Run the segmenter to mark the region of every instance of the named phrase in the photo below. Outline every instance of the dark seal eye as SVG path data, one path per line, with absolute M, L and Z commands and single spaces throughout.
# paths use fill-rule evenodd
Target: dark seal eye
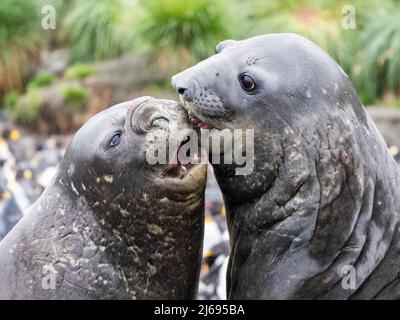
M 253 90 L 256 88 L 256 84 L 252 77 L 246 74 L 244 74 L 240 76 L 240 83 L 243 89 L 248 92 Z
M 110 141 L 110 143 L 109 143 L 111 147 L 117 146 L 120 143 L 121 139 L 121 132 L 117 132 L 119 133 L 114 134 Z

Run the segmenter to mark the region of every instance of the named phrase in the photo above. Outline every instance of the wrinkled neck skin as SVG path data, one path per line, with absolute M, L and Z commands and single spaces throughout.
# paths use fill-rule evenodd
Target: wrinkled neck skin
M 160 190 L 154 187 L 137 192 L 127 190 L 118 194 L 109 202 L 95 201 L 87 207 L 91 208 L 102 233 L 100 244 L 105 247 L 107 258 L 120 273 L 130 296 L 138 299 L 151 298 L 195 298 L 197 289 L 203 232 L 203 226 L 204 198 L 201 190 L 195 194 L 172 198 L 165 190 Z
M 360 104 L 355 106 L 343 104 L 344 108 L 314 117 L 292 116 L 290 121 L 267 106 L 264 112 L 275 115 L 263 120 L 250 119 L 250 123 L 256 123 L 255 134 L 255 171 L 249 176 L 235 176 L 233 166 L 214 165 L 214 171 L 225 198 L 231 242 L 231 254 L 227 277 L 228 282 L 227 293 L 230 299 L 351 299 L 394 298 L 392 287 L 398 285 L 400 267 L 399 224 L 400 192 L 399 169 L 389 154 L 381 136 Z M 342 284 L 342 268 L 346 265 L 354 266 L 356 271 L 355 289 L 343 289 Z M 399 266 L 393 269 L 392 264 Z
M 204 203 L 203 190 L 176 198 L 171 198 L 165 190 L 154 187 L 147 189 L 145 184 L 135 187 L 139 190 L 119 190 L 117 185 L 110 186 L 111 180 L 107 177 L 91 177 L 97 180 L 97 184 L 88 184 L 80 179 L 79 175 L 68 177 L 62 172 L 55 180 L 32 209 L 37 215 L 52 214 L 35 220 L 45 224 L 33 226 L 30 235 L 35 240 L 25 246 L 33 252 L 26 255 L 28 270 L 41 269 L 44 264 L 52 265 L 57 272 L 57 292 L 34 289 L 31 298 L 57 298 L 58 293 L 65 300 L 65 291 L 73 289 L 72 299 L 191 299 L 196 297 L 202 248 Z M 33 283 L 40 283 L 40 279 L 34 279 Z M 41 234 L 47 238 L 41 240 Z M 35 268 L 28 264 L 36 264 Z

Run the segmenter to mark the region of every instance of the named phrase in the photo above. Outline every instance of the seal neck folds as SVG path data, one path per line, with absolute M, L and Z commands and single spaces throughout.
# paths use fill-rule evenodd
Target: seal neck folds
M 94 247 L 101 249 L 107 262 L 119 271 L 120 280 L 124 282 L 127 293 L 127 297 L 140 299 L 151 298 L 194 298 L 196 293 L 196 284 L 198 280 L 199 262 L 203 236 L 204 190 L 200 190 L 196 195 L 185 200 L 170 198 L 164 189 L 143 183 L 140 190 L 129 189 L 128 184 L 118 192 L 114 193 L 108 187 L 112 182 L 110 177 L 103 177 L 96 183 L 95 187 L 101 189 L 104 195 L 100 198 L 95 196 L 91 186 L 80 183 L 75 177 L 71 179 L 57 179 L 55 186 L 58 191 L 52 193 L 52 199 L 47 199 L 48 204 L 57 207 L 62 198 L 63 208 L 55 210 L 56 214 L 55 220 L 67 230 L 74 234 L 90 240 Z M 77 213 L 67 216 L 68 211 Z M 60 198 L 56 199 L 56 193 Z M 193 283 L 188 287 L 187 283 Z
M 391 242 L 396 236 L 399 216 L 394 214 L 396 206 L 392 199 L 400 199 L 393 192 L 384 188 L 385 177 L 381 168 L 370 168 L 361 155 L 366 155 L 374 161 L 378 161 L 380 155 L 384 153 L 388 161 L 384 165 L 391 167 L 395 165 L 384 146 L 377 150 L 365 150 L 362 141 L 379 134 L 374 127 L 356 130 L 338 118 L 334 119 L 327 117 L 327 129 L 307 128 L 302 131 L 288 130 L 284 136 L 266 135 L 260 129 L 256 134 L 264 144 L 256 144 L 256 159 L 254 173 L 242 180 L 240 176 L 230 177 L 224 173 L 224 167 L 214 166 L 215 171 L 223 193 L 227 200 L 227 212 L 232 246 L 231 263 L 235 266 L 231 274 L 228 294 L 229 298 L 312 298 L 333 297 L 348 298 L 363 291 L 358 288 L 385 258 Z M 369 267 L 370 273 L 358 273 L 355 290 L 343 290 L 341 283 L 343 265 L 355 266 L 359 270 Z M 380 245 L 382 250 L 377 256 L 374 248 L 378 245 L 379 238 L 383 239 Z M 237 199 L 238 189 L 246 190 L 242 198 Z M 256 255 L 263 252 L 262 262 Z M 257 289 L 247 290 L 249 286 Z M 370 137 L 366 134 L 371 129 Z

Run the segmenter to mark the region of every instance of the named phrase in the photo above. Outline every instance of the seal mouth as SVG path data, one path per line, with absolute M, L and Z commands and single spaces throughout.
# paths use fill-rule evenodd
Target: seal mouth
M 198 118 L 189 110 L 188 113 L 188 117 L 190 122 L 195 126 L 200 129 L 213 129 L 213 127 L 207 123 L 203 121 Z
M 198 165 L 198 162 L 199 158 L 197 153 L 190 157 L 188 162 L 186 163 L 182 163 L 179 158 L 179 156 L 181 149 L 185 144 L 189 142 L 190 139 L 187 136 L 186 138 L 182 140 L 179 147 L 178 148 L 174 158 L 173 158 L 171 162 L 167 167 L 164 177 L 175 178 L 182 179 L 188 175 L 191 170 L 192 169 Z M 189 157 L 188 153 L 186 156 Z
M 205 121 L 201 119 L 200 120 L 200 116 L 195 115 L 192 110 L 192 104 L 186 100 L 184 99 L 182 95 L 179 95 L 181 103 L 186 110 L 188 114 L 189 121 L 196 127 L 199 129 L 217 129 Z
M 176 162 L 169 164 L 161 177 L 156 178 L 156 183 L 173 192 L 170 196 L 179 197 L 183 193 L 186 197 L 193 198 L 197 198 L 204 190 L 203 186 L 205 186 L 207 177 L 207 164 L 202 163 L 199 161 L 198 154 L 192 155 L 188 163 L 182 163 L 179 159 L 180 150 L 190 139 L 186 139 L 181 142 L 176 154 Z
M 187 164 L 183 165 L 182 163 L 178 163 L 176 164 L 170 164 L 165 175 L 165 177 L 182 179 L 186 176 L 191 169 L 197 165 L 191 164 Z

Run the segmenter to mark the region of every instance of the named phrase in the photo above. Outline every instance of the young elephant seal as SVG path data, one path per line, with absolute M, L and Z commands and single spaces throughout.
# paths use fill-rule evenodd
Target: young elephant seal
M 400 206 L 400 173 L 381 136 L 362 105 L 350 80 L 335 61 L 318 46 L 304 38 L 293 34 L 270 34 L 239 41 L 225 41 L 217 46 L 216 55 L 173 77 L 172 83 L 185 101 L 194 122 L 203 127 L 232 130 L 254 128 L 254 171 L 247 175 L 236 175 L 235 165 L 214 165 L 214 171 L 225 198 L 231 241 L 231 254 L 227 277 L 229 298 L 280 299 L 391 299 L 400 298 L 400 235 L 399 228 Z
M 147 134 L 152 133 L 154 137 L 166 136 L 169 122 L 174 122 L 180 130 L 190 127 L 185 110 L 173 101 L 145 97 L 116 105 L 92 117 L 74 136 L 68 148 L 53 182 L 22 219 L 0 244 L 0 299 L 190 299 L 196 296 L 202 248 L 204 196 L 207 165 L 194 165 L 182 172 L 180 163 L 173 165 L 162 164 L 150 165 L 146 159 L 146 151 L 156 142 L 146 139 Z

